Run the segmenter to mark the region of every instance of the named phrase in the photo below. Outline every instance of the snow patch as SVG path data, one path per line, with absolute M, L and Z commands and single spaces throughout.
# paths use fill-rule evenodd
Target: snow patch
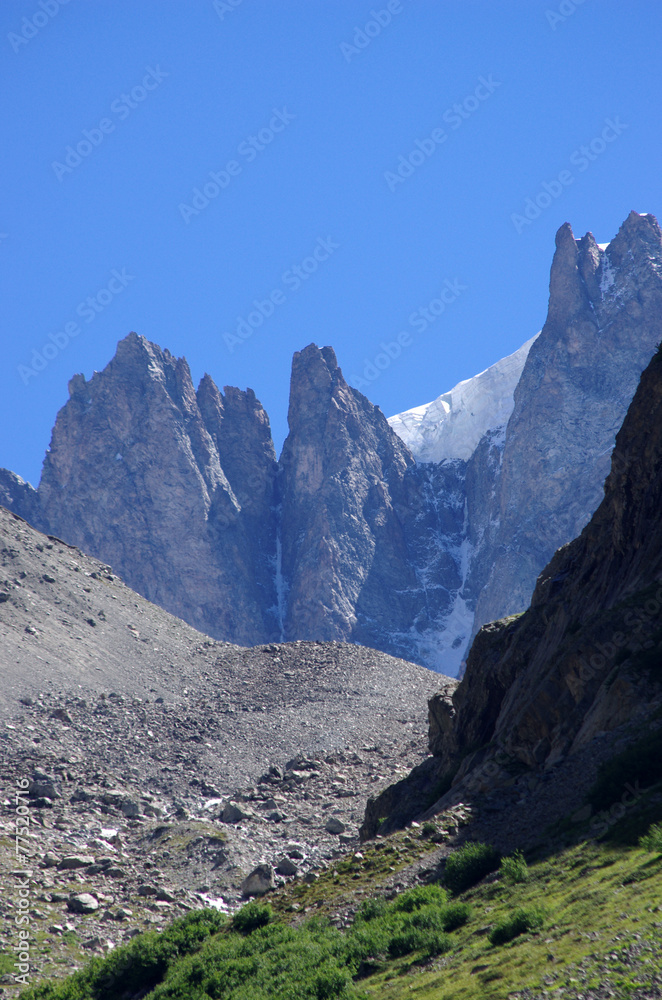
M 439 462 L 451 459 L 469 460 L 485 432 L 506 426 L 514 406 L 513 394 L 531 347 L 538 334 L 513 353 L 472 378 L 461 382 L 452 389 L 431 402 L 388 418 L 389 425 L 405 442 L 418 462 Z

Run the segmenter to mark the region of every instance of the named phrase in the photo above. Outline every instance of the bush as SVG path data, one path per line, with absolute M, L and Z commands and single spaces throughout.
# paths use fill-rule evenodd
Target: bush
M 422 951 L 427 955 L 438 955 L 451 949 L 451 939 L 445 934 L 437 930 L 429 930 L 409 925 L 391 939 L 388 950 L 391 957 L 401 957 L 417 951 Z
M 427 838 L 433 836 L 437 832 L 437 828 L 435 824 L 429 821 L 428 821 L 423 824 L 421 832 L 421 837 Z
M 432 904 L 442 906 L 448 902 L 448 895 L 444 889 L 438 885 L 432 884 L 424 886 L 418 886 L 402 894 L 395 899 L 391 905 L 394 912 L 401 912 L 412 913 L 415 909 Z
M 241 933 L 249 933 L 270 923 L 273 918 L 273 910 L 269 904 L 262 904 L 256 901 L 252 901 L 241 908 L 234 916 L 232 922 L 233 929 Z
M 178 961 L 199 951 L 211 936 L 216 934 L 228 920 L 214 910 L 207 909 L 193 912 L 176 920 L 163 933 L 149 932 L 141 935 L 128 944 L 116 949 L 105 959 L 94 959 L 88 966 L 61 982 L 38 984 L 22 994 L 28 1000 L 98 1000 L 109 997 L 149 993 Z
M 654 852 L 662 854 L 662 824 L 659 823 L 651 825 L 647 833 L 640 838 L 639 842 L 639 846 L 643 849 L 649 852 Z
M 473 886 L 498 867 L 500 859 L 499 854 L 492 846 L 476 842 L 472 842 L 464 845 L 448 857 L 444 874 L 444 882 L 453 893 L 457 894 Z
M 389 907 L 386 901 L 383 897 L 375 897 L 363 902 L 356 913 L 355 922 L 368 922 L 375 919 L 383 917 Z
M 489 935 L 490 944 L 496 946 L 506 943 L 524 933 L 539 929 L 544 921 L 544 910 L 534 907 L 516 909 L 511 916 L 495 925 Z
M 514 884 L 526 882 L 529 874 L 527 863 L 521 851 L 517 850 L 514 854 L 501 859 L 499 871 L 500 877 L 507 884 Z
M 454 903 L 447 906 L 444 910 L 444 914 L 443 931 L 450 932 L 465 924 L 471 915 L 471 908 L 468 904 L 460 903 Z

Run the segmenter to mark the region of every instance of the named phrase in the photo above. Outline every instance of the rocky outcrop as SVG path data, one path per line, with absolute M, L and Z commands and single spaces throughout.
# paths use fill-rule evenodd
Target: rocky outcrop
M 558 231 L 551 273 L 548 317 L 540 335 L 532 346 L 515 392 L 515 407 L 508 424 L 497 490 L 490 514 L 491 523 L 497 526 L 476 563 L 469 585 L 477 595 L 474 631 L 484 623 L 527 608 L 536 579 L 557 548 L 576 537 L 600 503 L 614 440 L 643 371 L 662 335 L 662 234 L 654 216 L 632 212 L 608 247 L 598 247 L 591 233 L 576 241 L 567 223 Z
M 528 611 L 487 625 L 479 631 L 468 656 L 465 676 L 457 688 L 447 683 L 429 700 L 429 746 L 433 755 L 404 779 L 368 803 L 361 835 L 370 838 L 378 828 L 387 831 L 416 818 L 426 818 L 455 801 L 471 801 L 476 795 L 511 786 L 513 774 L 525 768 L 544 773 L 586 750 L 595 758 L 594 741 L 602 743 L 606 735 L 627 723 L 643 723 L 662 704 L 662 523 L 658 515 L 662 505 L 662 352 L 658 350 L 646 369 L 617 439 L 603 501 L 578 538 L 559 549 L 539 578 Z
M 132 333 L 119 344 L 117 353 L 106 369 L 87 380 L 80 374 L 70 381 L 70 399 L 58 415 L 38 491 L 42 518 L 52 532 L 111 564 L 132 588 L 206 633 L 244 644 L 278 637 L 272 567 L 275 559 L 274 496 L 276 465 L 268 420 L 254 393 L 230 389 L 225 398 L 206 375 L 196 395 L 187 363 Z
M 400 627 L 406 629 L 412 609 L 400 594 L 416 582 L 398 511 L 404 504 L 403 478 L 414 462 L 407 448 L 390 428 L 380 410 L 345 382 L 332 349 L 312 346 L 294 355 L 288 420 L 290 429 L 280 462 L 282 572 L 287 594 L 285 638 L 343 638 L 382 648 L 388 635 Z
M 341 638 L 443 669 L 436 644 L 439 622 L 450 612 L 452 591 L 461 581 L 454 559 L 439 538 L 459 543 L 464 505 L 458 506 L 454 469 L 417 467 L 404 443 L 393 431 L 379 409 L 345 381 L 332 350 L 311 345 L 294 356 L 289 414 L 290 431 L 281 455 L 279 477 L 281 510 L 282 582 L 285 606 L 284 633 L 286 638 Z
M 662 661 L 662 525 L 659 517 L 662 495 L 662 355 L 658 352 L 647 367 L 617 440 L 603 501 L 580 537 L 557 552 L 537 582 L 530 609 L 520 617 L 483 627 L 472 647 L 464 680 L 453 694 L 452 707 L 441 708 L 442 719 L 431 726 L 435 751 L 450 769 L 477 746 L 494 743 L 527 765 L 550 765 L 582 746 L 600 732 L 614 728 L 647 706 L 641 697 L 641 684 L 662 682 L 658 664 Z

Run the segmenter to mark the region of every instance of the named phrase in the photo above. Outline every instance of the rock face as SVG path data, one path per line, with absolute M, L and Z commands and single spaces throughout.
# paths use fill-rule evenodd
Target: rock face
M 656 219 L 632 212 L 610 245 L 601 250 L 590 233 L 576 242 L 568 224 L 559 229 L 551 274 L 549 312 L 541 334 L 532 346 L 515 392 L 515 407 L 508 424 L 498 491 L 492 511 L 492 522 L 499 524 L 489 545 L 490 573 L 477 601 L 475 626 L 527 608 L 538 575 L 558 547 L 578 535 L 600 502 L 614 440 L 635 391 L 640 374 L 660 340 L 662 329 L 662 240 Z
M 441 743 L 449 762 L 467 746 L 496 739 L 508 752 L 528 764 L 551 763 L 576 750 L 600 731 L 608 730 L 631 717 L 633 707 L 642 702 L 637 696 L 638 674 L 628 666 L 652 670 L 651 679 L 660 682 L 660 622 L 662 618 L 662 528 L 659 517 L 662 487 L 662 355 L 658 352 L 645 372 L 624 425 L 618 435 L 603 502 L 579 538 L 558 551 L 538 580 L 530 608 L 522 617 L 490 626 L 502 635 L 493 648 L 492 663 L 486 663 L 478 641 L 470 653 L 465 680 L 452 697 L 456 714 L 451 740 Z
M 132 588 L 206 633 L 244 644 L 278 637 L 275 609 L 276 599 L 272 568 L 275 558 L 274 494 L 276 466 L 268 419 L 252 391 L 227 390 L 225 398 L 207 375 L 195 393 L 187 363 L 132 333 L 118 345 L 117 353 L 106 369 L 87 382 L 80 374 L 70 381 L 70 400 L 58 415 L 38 492 L 41 516 L 51 532 L 112 564 Z
M 429 469 L 454 471 L 456 508 L 464 514 L 459 533 L 446 541 L 446 551 L 455 568 L 455 583 L 450 575 L 451 613 L 439 622 L 439 660 L 447 674 L 456 672 L 470 639 L 484 623 L 527 608 L 538 575 L 558 547 L 576 537 L 600 502 L 613 444 L 641 374 L 660 339 L 662 320 L 662 232 L 653 216 L 632 212 L 610 245 L 598 246 L 591 233 L 576 241 L 567 223 L 558 231 L 551 273 L 548 317 L 540 334 L 514 354 L 429 404 L 388 420 L 403 437 L 417 460 Z M 466 419 L 475 409 L 475 422 Z
M 662 701 L 662 529 L 659 513 L 662 503 L 662 353 L 658 350 L 644 373 L 617 440 L 602 503 L 578 538 L 558 550 L 539 578 L 528 611 L 484 626 L 473 641 L 464 678 L 457 687 L 447 684 L 429 700 L 429 744 L 432 755 L 406 778 L 369 802 L 361 836 L 373 836 L 379 820 L 386 817 L 386 831 L 415 817 L 426 818 L 450 802 L 511 784 L 513 770 L 548 771 L 590 747 L 623 724 L 637 722 L 643 729 L 648 715 L 654 717 Z
M 541 333 L 512 355 L 428 405 L 387 420 L 367 398 L 346 383 L 331 348 L 311 345 L 293 357 L 288 437 L 277 463 L 267 417 L 253 392 L 226 387 L 223 395 L 207 375 L 195 391 L 187 364 L 133 333 L 120 343 L 114 360 L 88 381 L 78 374 L 70 382 L 70 399 L 58 415 L 38 492 L 8 471 L 0 469 L 0 501 L 33 524 L 105 561 L 136 591 L 214 638 L 250 645 L 288 639 L 337 640 L 360 643 L 453 675 L 461 668 L 470 638 L 482 623 L 526 608 L 537 576 L 556 549 L 577 535 L 598 505 L 614 440 L 642 371 L 660 338 L 662 318 L 662 233 L 653 217 L 631 213 L 611 245 L 598 247 L 590 233 L 577 242 L 567 224 L 559 230 L 550 283 L 549 314 Z

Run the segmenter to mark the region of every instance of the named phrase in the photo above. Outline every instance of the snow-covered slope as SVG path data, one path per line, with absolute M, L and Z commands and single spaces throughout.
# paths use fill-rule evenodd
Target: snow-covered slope
M 439 462 L 450 459 L 469 460 L 485 432 L 506 426 L 514 405 L 513 394 L 536 334 L 515 352 L 472 378 L 463 381 L 433 401 L 388 418 L 389 425 L 407 445 L 418 463 Z

